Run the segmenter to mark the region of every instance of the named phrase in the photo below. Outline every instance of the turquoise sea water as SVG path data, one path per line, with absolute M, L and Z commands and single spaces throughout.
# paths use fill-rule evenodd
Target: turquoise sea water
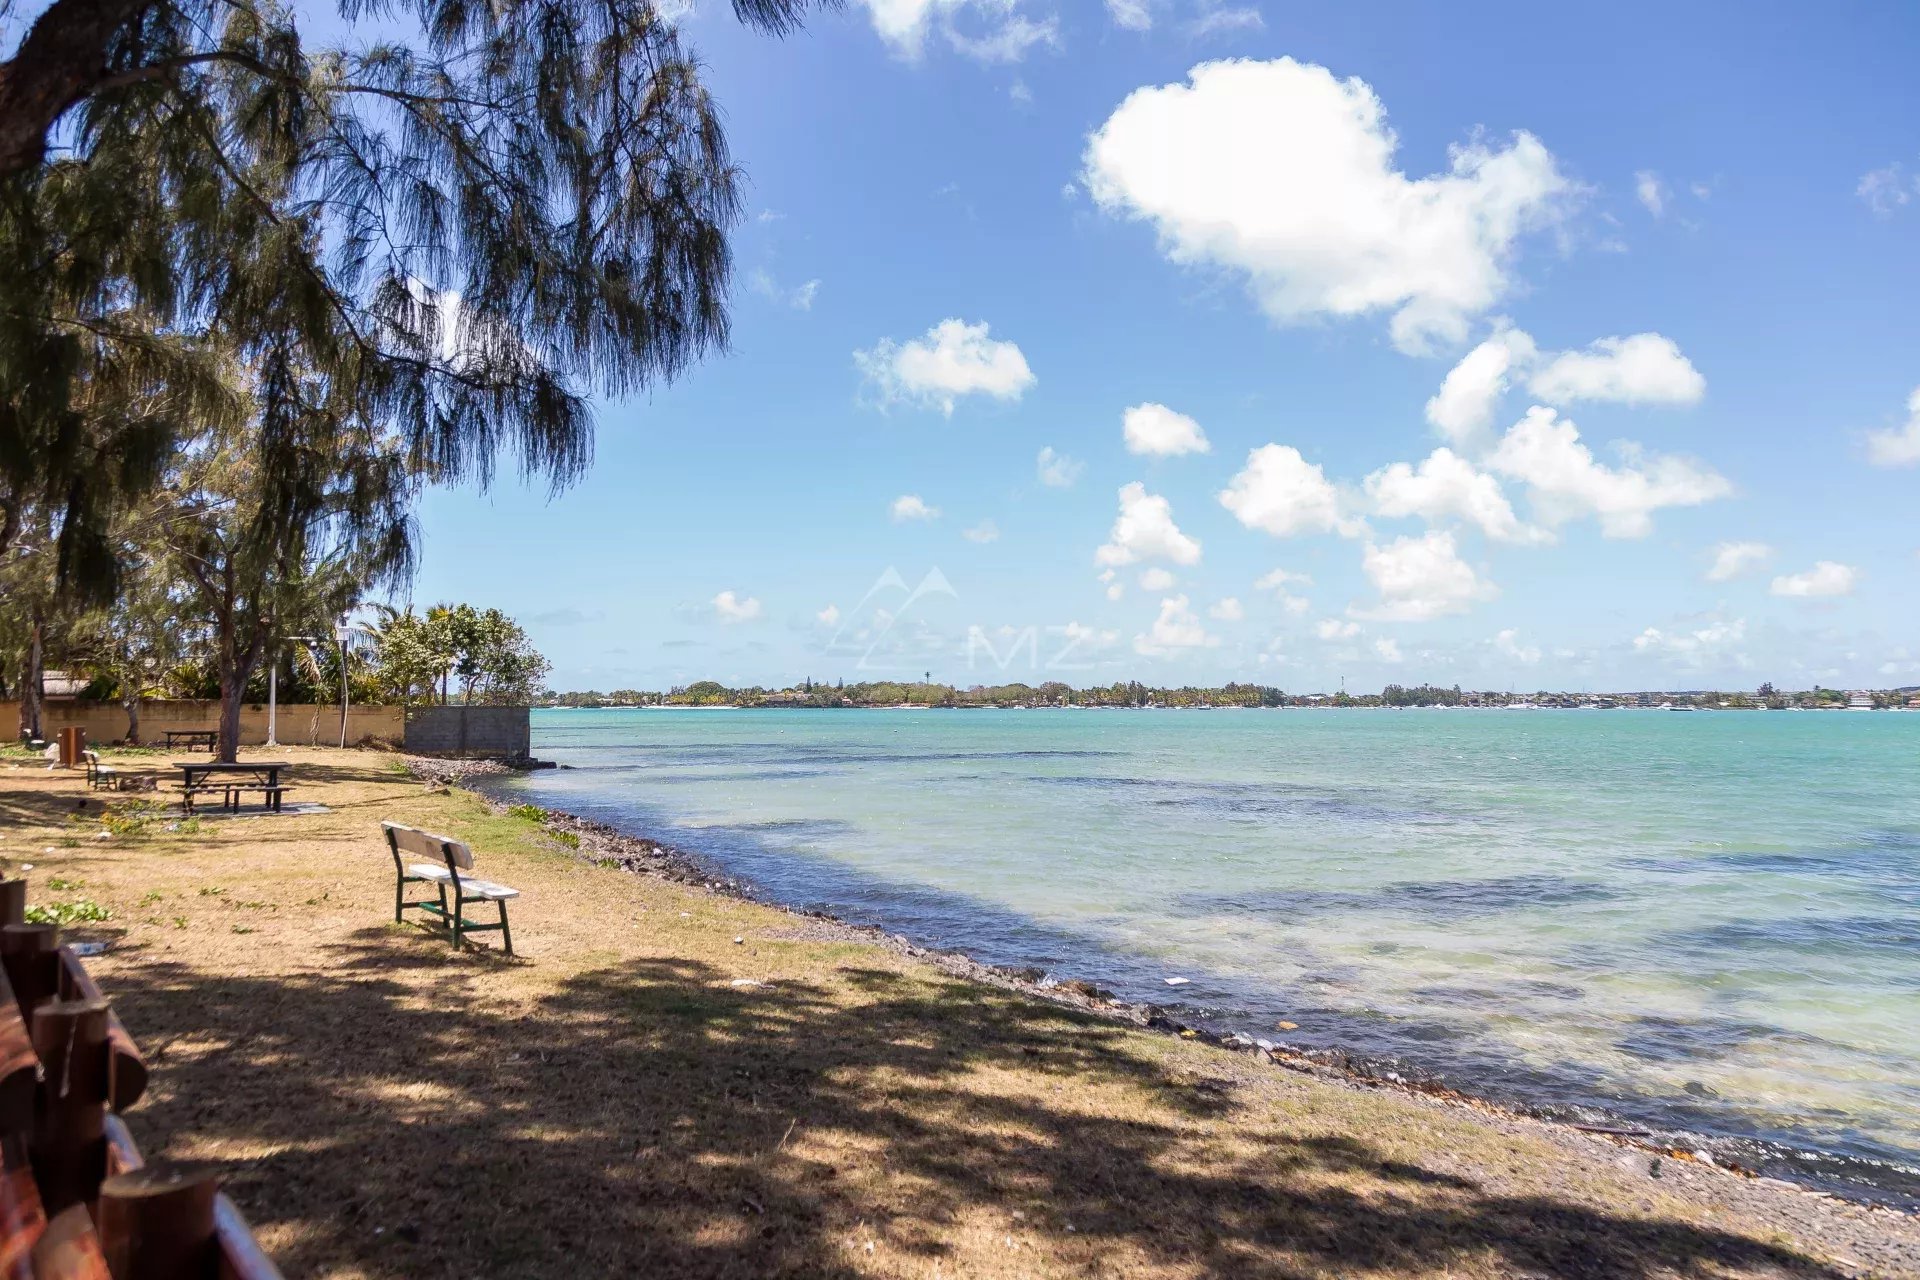
M 1688 1135 L 1773 1169 L 1920 1198 L 1920 714 L 1486 711 L 1062 712 L 551 711 L 534 714 L 535 753 L 569 767 L 503 782 L 511 795 L 672 842 L 785 902 L 820 908 L 997 963 L 1038 966 L 1268 1038 L 1351 1053 L 1481 1094 L 1579 1117 Z

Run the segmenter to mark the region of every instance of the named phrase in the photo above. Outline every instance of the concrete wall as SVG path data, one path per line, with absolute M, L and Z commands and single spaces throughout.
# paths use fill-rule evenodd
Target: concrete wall
M 422 754 L 517 759 L 530 756 L 530 709 L 525 706 L 413 706 L 405 710 L 405 750 Z
M 82 726 L 90 743 L 114 743 L 124 739 L 128 725 L 126 712 L 119 704 L 60 700 L 49 700 L 43 708 L 43 729 L 50 740 L 65 726 Z M 155 700 L 142 703 L 139 720 L 142 742 L 163 743 L 166 729 L 214 729 L 218 723 L 219 705 L 216 701 Z M 281 704 L 277 707 L 277 738 L 281 743 L 305 745 L 338 745 L 341 725 L 338 705 Z M 398 743 L 405 732 L 404 709 L 396 706 L 352 706 L 349 713 L 346 738 L 350 744 L 371 737 Z M 242 708 L 240 725 L 242 745 L 257 745 L 266 742 L 268 715 L 265 704 L 248 704 Z M 18 702 L 0 702 L 0 733 L 10 740 L 16 736 L 19 722 Z

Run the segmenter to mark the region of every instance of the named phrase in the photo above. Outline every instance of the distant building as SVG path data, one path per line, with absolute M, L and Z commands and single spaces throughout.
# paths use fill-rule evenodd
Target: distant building
M 1854 691 L 1849 694 L 1848 707 L 1853 710 L 1871 710 L 1874 706 L 1873 695 L 1868 691 Z

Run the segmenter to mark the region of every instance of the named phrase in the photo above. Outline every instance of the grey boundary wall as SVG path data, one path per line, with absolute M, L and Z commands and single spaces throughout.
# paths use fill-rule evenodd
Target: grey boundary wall
M 530 756 L 530 708 L 526 706 L 445 706 L 411 706 L 405 711 L 404 750 L 416 754 L 522 760 Z

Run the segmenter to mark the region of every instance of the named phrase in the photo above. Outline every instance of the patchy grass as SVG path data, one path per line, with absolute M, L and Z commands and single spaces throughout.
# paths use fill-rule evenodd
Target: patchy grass
M 84 898 L 67 901 L 56 901 L 29 905 L 24 913 L 27 923 L 64 925 L 111 920 L 112 916 L 108 909 L 93 900 Z
M 1250 1058 L 953 978 L 918 961 L 768 908 L 591 864 L 553 842 L 541 816 L 494 812 L 468 793 L 432 794 L 371 753 L 286 749 L 296 785 L 332 813 L 210 822 L 194 833 L 151 824 L 140 844 L 101 840 L 41 860 L 116 914 L 116 946 L 89 964 L 156 1068 L 151 1096 L 127 1117 L 149 1155 L 217 1161 L 258 1234 L 289 1276 L 1183 1277 L 1455 1276 L 1578 1275 L 1623 1280 L 1842 1275 L 1816 1201 L 1671 1162 L 1652 1180 L 1645 1156 L 1547 1126 L 1286 1073 Z M 377 826 L 389 817 L 470 841 L 485 875 L 523 890 L 511 909 L 518 958 L 499 955 L 496 934 L 460 953 L 419 923 L 393 923 L 393 867 Z M 0 810 L 35 850 L 65 824 L 78 777 L 0 769 Z M 1888 1275 L 1902 1256 L 1898 1242 L 1862 1261 Z

